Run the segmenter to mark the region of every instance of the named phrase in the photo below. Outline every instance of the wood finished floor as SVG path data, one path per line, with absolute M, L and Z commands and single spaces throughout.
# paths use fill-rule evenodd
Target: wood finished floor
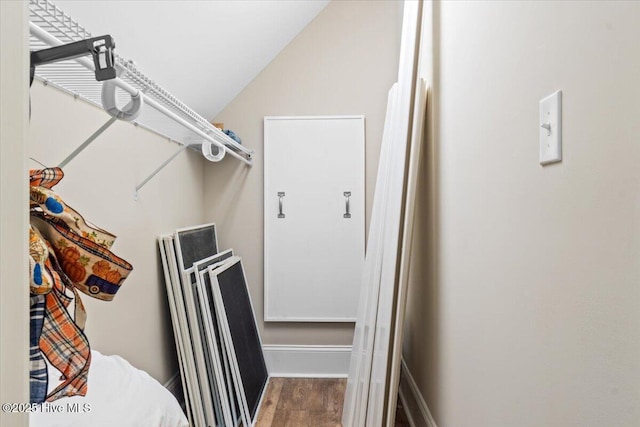
M 271 378 L 256 423 L 256 427 L 341 427 L 342 408 L 347 379 Z M 399 407 L 395 427 L 405 427 L 409 426 L 403 411 Z

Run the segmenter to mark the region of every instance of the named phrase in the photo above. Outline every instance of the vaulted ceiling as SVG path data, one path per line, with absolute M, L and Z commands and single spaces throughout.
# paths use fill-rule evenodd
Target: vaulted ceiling
M 109 34 L 114 37 L 117 53 L 127 59 L 133 60 L 141 71 L 207 119 L 212 119 L 310 22 L 326 7 L 330 0 L 227 0 L 191 1 L 168 0 L 162 1 L 92 1 L 54 0 L 52 1 L 95 36 Z

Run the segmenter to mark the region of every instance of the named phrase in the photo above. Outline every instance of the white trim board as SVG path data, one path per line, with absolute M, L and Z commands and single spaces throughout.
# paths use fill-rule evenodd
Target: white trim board
M 314 116 L 265 116 L 264 119 L 267 120 L 315 120 L 338 119 L 360 119 L 365 120 L 365 114 L 361 114 L 359 115 L 330 115 L 322 116 L 324 115 Z
M 347 378 L 352 346 L 348 345 L 263 345 L 264 356 L 271 377 L 327 378 Z
M 399 390 L 399 397 L 410 425 L 413 427 L 437 427 L 432 415 L 403 357 L 401 361 L 401 374 Z
M 29 49 L 28 17 L 29 13 L 27 2 L 4 2 L 0 3 L 0 101 L 0 167 L 2 174 L 0 185 L 0 254 L 0 373 L 0 397 L 3 402 L 29 402 L 29 319 L 30 301 L 26 285 L 29 281 L 28 240 L 29 214 L 26 208 L 28 204 L 27 158 L 29 91 L 28 81 Z M 0 424 L 23 427 L 29 426 L 29 414 L 1 411 Z

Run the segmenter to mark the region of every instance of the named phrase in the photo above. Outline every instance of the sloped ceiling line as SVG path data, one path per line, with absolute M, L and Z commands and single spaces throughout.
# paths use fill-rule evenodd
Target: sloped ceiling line
M 111 34 L 116 42 L 116 51 L 122 56 L 134 60 L 137 67 L 202 116 L 209 119 L 214 117 L 279 54 L 328 4 L 330 0 L 307 0 L 297 1 L 279 0 L 159 1 L 92 1 L 54 0 L 55 4 L 95 35 Z

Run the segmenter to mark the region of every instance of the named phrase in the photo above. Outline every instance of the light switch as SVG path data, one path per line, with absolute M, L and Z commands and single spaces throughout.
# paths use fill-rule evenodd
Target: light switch
M 562 161 L 562 93 L 560 90 L 539 101 L 539 160 L 541 165 L 546 165 L 552 163 Z

